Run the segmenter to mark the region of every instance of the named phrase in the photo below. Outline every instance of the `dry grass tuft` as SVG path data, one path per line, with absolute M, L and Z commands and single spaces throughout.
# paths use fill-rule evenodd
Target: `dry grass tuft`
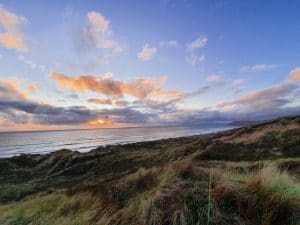
M 227 208 L 226 211 L 237 211 L 240 216 L 255 221 L 259 224 L 264 225 L 296 225 L 299 219 L 300 201 L 300 191 L 299 184 L 290 176 L 284 171 L 279 171 L 274 165 L 270 165 L 263 168 L 256 173 L 252 175 L 242 183 L 233 182 L 227 183 L 221 183 L 214 188 L 214 197 L 221 207 L 222 208 Z

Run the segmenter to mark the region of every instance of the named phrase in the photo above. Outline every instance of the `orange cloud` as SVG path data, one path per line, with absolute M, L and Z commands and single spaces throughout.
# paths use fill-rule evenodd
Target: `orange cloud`
M 27 94 L 18 90 L 20 84 L 19 80 L 15 79 L 9 79 L 7 80 L 0 80 L 0 99 L 11 100 L 23 100 L 27 98 Z
M 293 82 L 294 81 L 300 81 L 300 67 L 295 68 L 294 70 L 292 70 L 288 76 L 288 80 Z
M 51 72 L 50 77 L 58 83 L 61 87 L 81 92 L 86 91 L 91 91 L 110 96 L 119 97 L 124 96 L 122 95 L 127 94 L 141 99 L 149 97 L 171 97 L 169 98 L 177 97 L 184 94 L 183 92 L 175 91 L 165 91 L 161 89 L 161 87 L 165 81 L 167 77 L 153 78 L 137 78 L 129 81 L 125 81 L 117 80 L 113 79 L 111 73 L 105 75 L 100 77 L 91 75 L 82 75 L 74 77 L 68 76 L 62 73 L 56 72 Z
M 23 43 L 22 37 L 18 36 L 14 34 L 6 33 L 0 35 L 0 44 L 7 48 L 15 48 L 20 50 L 24 50 L 25 48 L 24 44 Z
M 155 97 L 165 97 L 174 98 L 178 98 L 182 97 L 186 95 L 187 94 L 180 91 L 166 91 L 159 89 L 155 89 L 157 90 L 152 91 L 150 95 L 148 96 Z
M 33 92 L 37 90 L 38 88 L 38 83 L 32 83 L 28 85 L 28 88 L 30 92 Z
M 1 5 L 0 6 L 0 27 L 2 27 L 4 31 L 4 32 L 0 34 L 0 44 L 5 47 L 8 48 L 14 48 L 22 51 L 26 50 L 26 47 L 24 43 L 24 35 L 20 27 L 23 24 L 27 22 L 26 18 L 17 15 L 11 12 L 5 8 Z
M 138 54 L 138 58 L 144 61 L 148 61 L 152 59 L 156 53 L 157 51 L 157 49 L 153 47 L 149 47 L 149 45 L 147 44 L 145 44 L 141 51 Z
M 112 104 L 112 100 L 110 99 L 106 99 L 96 98 L 93 98 L 86 100 L 91 103 L 100 104 L 107 104 L 111 105 Z
M 115 40 L 111 39 L 112 33 L 110 26 L 110 21 L 105 18 L 101 13 L 94 11 L 92 11 L 87 14 L 89 25 L 85 31 L 86 33 L 93 41 L 98 48 L 110 49 L 115 53 L 119 52 L 121 51 L 121 47 L 119 45 Z

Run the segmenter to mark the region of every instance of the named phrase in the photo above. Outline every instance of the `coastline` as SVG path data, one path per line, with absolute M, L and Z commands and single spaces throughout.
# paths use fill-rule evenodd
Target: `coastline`
M 48 131 L 33 133 L 29 132 L 21 133 L 4 133 L 0 134 L 0 158 L 6 158 L 22 154 L 45 154 L 63 149 L 68 149 L 81 152 L 88 152 L 100 146 L 119 145 L 147 141 L 152 141 L 170 138 L 176 138 L 192 136 L 218 132 L 237 128 L 237 126 L 219 126 L 212 125 L 208 126 L 201 126 L 161 127 L 121 129 L 87 130 L 54 131 L 46 132 Z
M 26 154 L 9 158 L 0 158 L 0 216 L 0 220 L 8 220 L 19 210 L 25 210 L 22 218 L 30 220 L 37 223 L 39 217 L 31 217 L 32 213 L 41 213 L 40 208 L 30 204 L 44 204 L 57 198 L 62 199 L 60 205 L 52 209 L 45 208 L 42 214 L 58 220 L 62 219 L 60 212 L 55 211 L 58 207 L 68 211 L 68 216 L 62 218 L 76 220 L 75 215 L 88 214 L 89 216 L 83 225 L 90 223 L 88 218 L 92 218 L 95 208 L 99 211 L 99 215 L 103 215 L 103 207 L 111 213 L 109 220 L 113 220 L 114 211 L 122 216 L 122 220 L 118 224 L 136 224 L 129 221 L 132 216 L 138 221 L 142 219 L 139 214 L 131 215 L 132 207 L 151 213 L 139 203 L 150 204 L 155 201 L 156 207 L 161 210 L 162 220 L 172 219 L 170 212 L 159 205 L 160 201 L 166 202 L 171 201 L 165 193 L 170 193 L 175 202 L 169 203 L 172 211 L 180 210 L 182 200 L 188 201 L 202 201 L 205 205 L 199 202 L 199 207 L 206 207 L 209 170 L 214 170 L 212 188 L 214 192 L 222 190 L 228 183 L 235 181 L 234 185 L 242 184 L 247 185 L 251 180 L 252 175 L 258 176 L 265 170 L 269 177 L 277 177 L 281 179 L 290 175 L 281 175 L 279 168 L 285 170 L 294 177 L 300 180 L 300 116 L 274 120 L 245 127 L 214 133 L 184 137 L 163 139 L 119 145 L 101 146 L 85 153 L 78 152 L 65 149 L 43 155 L 39 154 L 35 155 Z M 300 196 L 291 193 L 293 200 L 290 204 L 288 210 L 298 210 L 297 200 Z M 74 207 L 79 207 L 75 214 L 69 206 L 74 198 L 87 203 L 83 206 L 75 200 Z M 297 189 L 298 183 L 294 184 L 293 178 L 288 178 L 289 186 Z M 238 215 L 237 221 L 246 219 L 242 217 L 243 212 L 235 211 L 233 215 Z M 213 194 L 215 202 L 227 200 Z M 215 204 L 216 209 L 221 215 L 225 209 Z M 197 214 L 192 206 L 186 206 L 191 213 Z M 273 199 L 268 195 L 258 200 L 262 203 L 268 198 Z M 240 198 L 238 192 L 244 190 L 238 186 L 234 186 L 238 190 L 236 198 Z M 255 212 L 263 218 L 262 210 Z M 97 224 L 98 217 L 90 224 Z M 292 215 L 282 213 L 290 219 Z M 193 189 L 195 186 L 201 189 L 197 191 Z M 231 221 L 223 224 L 236 224 Z M 4 211 L 7 217 L 1 217 Z M 249 193 L 249 199 L 254 198 Z M 215 222 L 219 219 L 214 217 Z

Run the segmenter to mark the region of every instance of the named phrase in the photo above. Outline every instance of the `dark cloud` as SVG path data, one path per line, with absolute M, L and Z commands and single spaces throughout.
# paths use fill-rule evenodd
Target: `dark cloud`
M 92 110 L 84 107 L 75 106 L 71 107 L 57 107 L 46 104 L 37 103 L 28 101 L 0 101 L 0 112 L 6 114 L 6 118 L 8 118 L 14 122 L 19 123 L 19 117 L 14 116 L 22 113 L 22 117 L 27 119 L 23 123 L 55 124 L 64 125 L 74 125 L 79 124 L 86 123 L 91 120 L 95 119 L 99 117 L 106 117 L 111 119 L 115 122 L 120 123 L 142 123 L 146 122 L 151 118 L 157 116 L 152 113 L 143 113 L 137 110 L 131 108 L 113 109 Z
M 261 111 L 272 111 L 277 110 L 291 102 L 290 96 L 295 92 L 298 86 L 294 84 L 283 84 L 279 85 L 276 85 L 269 88 L 254 91 L 239 97 L 237 99 L 230 101 L 225 101 L 218 104 L 218 108 L 233 107 L 237 110 L 242 111 L 254 112 Z
M 76 125 L 83 124 L 100 119 L 106 119 L 115 123 L 136 124 L 145 125 L 192 125 L 216 122 L 227 122 L 237 120 L 262 120 L 274 118 L 282 116 L 300 114 L 300 107 L 295 104 L 295 99 L 299 99 L 299 92 L 297 85 L 288 83 L 267 88 L 248 93 L 233 100 L 224 102 L 215 108 L 209 108 L 198 110 L 185 110 L 178 107 L 177 103 L 185 101 L 186 99 L 201 95 L 209 91 L 213 86 L 207 85 L 194 92 L 186 93 L 183 95 L 173 99 L 162 101 L 145 98 L 131 102 L 127 102 L 121 98 L 104 100 L 110 102 L 114 108 L 102 109 L 90 109 L 82 106 L 64 107 L 53 106 L 53 105 L 26 100 L 13 88 L 7 89 L 7 86 L 0 86 L 0 93 L 15 93 L 14 98 L 6 98 L 4 94 L 0 99 L 0 119 L 1 124 L 5 124 L 9 121 L 19 124 L 65 125 Z M 291 103 L 295 105 L 293 108 Z

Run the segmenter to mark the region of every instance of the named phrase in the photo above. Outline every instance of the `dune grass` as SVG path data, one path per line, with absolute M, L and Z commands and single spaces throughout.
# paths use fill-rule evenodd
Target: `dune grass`
M 252 172 L 242 176 L 238 175 L 232 171 L 224 173 L 222 176 L 222 181 L 214 189 L 214 196 L 220 207 L 227 211 L 233 211 L 237 212 L 239 216 L 255 222 L 253 224 L 270 225 L 287 225 L 298 224 L 299 220 L 300 200 L 300 186 L 294 177 L 290 176 L 286 171 L 282 171 L 273 165 L 268 165 L 256 172 Z
M 156 167 L 149 169 L 142 168 L 135 172 L 105 186 L 101 185 L 89 186 L 83 189 L 77 189 L 65 191 L 56 191 L 52 193 L 44 193 L 18 202 L 0 206 L 0 224 L 9 225 L 59 225 L 92 224 L 105 225 L 129 224 L 136 225 L 168 225 L 235 224 L 239 221 L 248 221 L 248 224 L 263 225 L 296 225 L 299 220 L 300 192 L 299 181 L 283 170 L 279 170 L 277 166 L 267 163 L 258 170 L 248 170 L 249 163 L 231 163 L 211 170 L 211 180 L 209 174 L 209 168 L 205 168 L 193 160 L 184 160 L 172 163 L 164 167 Z M 245 166 L 244 170 L 237 170 L 236 166 Z M 211 200 L 209 197 L 210 191 L 211 184 Z M 229 220 L 236 217 L 236 221 Z

